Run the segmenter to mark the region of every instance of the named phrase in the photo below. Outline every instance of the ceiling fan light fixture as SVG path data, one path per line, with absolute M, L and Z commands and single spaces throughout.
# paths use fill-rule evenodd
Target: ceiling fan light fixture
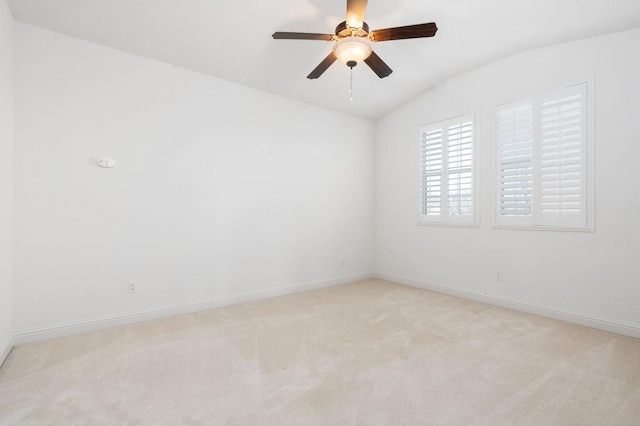
M 333 49 L 333 52 L 338 59 L 343 63 L 352 68 L 353 62 L 357 65 L 366 59 L 371 55 L 372 51 L 371 43 L 368 38 L 360 37 L 346 37 L 337 41 Z
M 326 34 L 295 32 L 276 32 L 271 35 L 275 39 L 304 40 L 322 40 L 335 42 L 332 52 L 313 69 L 306 78 L 314 80 L 318 78 L 335 62 L 339 60 L 352 69 L 360 63 L 364 61 L 369 68 L 380 78 L 384 78 L 390 75 L 393 71 L 372 49 L 372 43 L 385 41 L 433 37 L 438 29 L 434 22 L 381 29 L 370 32 L 368 24 L 364 20 L 368 0 L 346 0 L 347 6 L 347 19 L 337 25 L 334 34 Z

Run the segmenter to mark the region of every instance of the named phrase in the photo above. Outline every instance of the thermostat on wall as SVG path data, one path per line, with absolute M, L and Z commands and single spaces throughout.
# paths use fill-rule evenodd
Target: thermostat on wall
M 98 164 L 100 167 L 107 168 L 111 168 L 115 167 L 115 160 L 110 158 L 102 158 L 98 160 Z

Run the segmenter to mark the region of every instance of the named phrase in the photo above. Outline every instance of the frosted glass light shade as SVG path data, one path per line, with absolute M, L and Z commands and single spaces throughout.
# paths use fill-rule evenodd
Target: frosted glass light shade
M 371 43 L 367 38 L 361 37 L 346 37 L 337 41 L 333 49 L 334 54 L 342 63 L 346 64 L 350 61 L 354 61 L 359 64 L 371 55 L 372 50 Z

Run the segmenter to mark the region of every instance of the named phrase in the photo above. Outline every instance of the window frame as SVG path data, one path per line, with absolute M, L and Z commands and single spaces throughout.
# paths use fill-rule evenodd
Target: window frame
M 478 196 L 479 191 L 478 178 L 478 146 L 477 111 L 437 121 L 420 127 L 417 146 L 417 178 L 417 198 L 418 216 L 417 225 L 422 226 L 472 227 L 478 227 L 478 213 L 479 209 Z M 471 193 L 472 215 L 450 215 L 441 213 L 448 209 L 448 173 L 447 174 L 446 184 L 444 178 L 445 172 L 441 171 L 442 193 L 442 200 L 447 199 L 446 203 L 441 204 L 441 211 L 440 215 L 423 215 L 423 201 L 422 144 L 423 134 L 438 129 L 447 130 L 456 125 L 461 125 L 470 121 L 471 123 Z M 448 150 L 450 138 L 443 138 L 443 152 Z M 444 162 L 444 155 L 442 161 Z
M 595 149 L 594 136 L 594 111 L 593 78 L 569 84 L 550 90 L 541 91 L 530 96 L 509 102 L 496 105 L 494 121 L 495 129 L 493 146 L 494 150 L 493 159 L 495 163 L 493 168 L 494 178 L 494 201 L 493 228 L 504 229 L 579 232 L 594 232 L 595 161 L 594 156 Z M 581 213 L 585 222 L 581 224 L 544 223 L 541 214 L 541 193 L 539 188 L 532 188 L 532 197 L 539 197 L 539 200 L 532 200 L 532 215 L 525 217 L 517 217 L 501 216 L 501 199 L 500 152 L 501 147 L 500 134 L 500 111 L 508 106 L 515 107 L 525 105 L 530 105 L 534 116 L 532 124 L 534 129 L 542 124 L 535 122 L 544 102 L 551 98 L 556 98 L 574 91 L 582 86 L 584 97 L 582 116 L 585 122 L 581 126 L 585 133 L 584 140 L 584 170 L 581 170 L 583 187 L 581 195 L 585 198 L 583 205 L 585 210 Z M 531 174 L 534 184 L 539 183 L 542 175 L 540 171 L 540 151 L 542 147 L 542 142 L 536 138 L 535 129 L 532 144 L 532 164 L 539 169 Z

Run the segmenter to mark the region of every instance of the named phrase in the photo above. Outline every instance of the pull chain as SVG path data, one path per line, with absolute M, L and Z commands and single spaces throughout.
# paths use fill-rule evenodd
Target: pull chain
M 357 62 L 353 60 L 349 60 L 346 64 L 350 69 L 350 101 L 354 102 L 353 91 L 353 69 L 357 64 Z
M 352 102 L 354 101 L 353 92 L 353 67 L 351 67 L 350 72 L 350 101 Z

